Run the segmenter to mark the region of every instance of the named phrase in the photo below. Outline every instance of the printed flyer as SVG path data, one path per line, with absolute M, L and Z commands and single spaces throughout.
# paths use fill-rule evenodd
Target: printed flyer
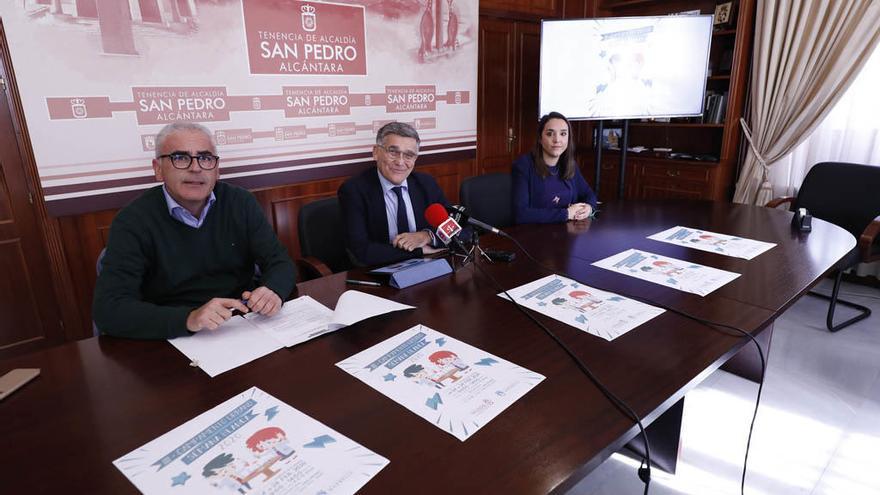
M 257 388 L 253 387 L 202 414 L 113 462 L 116 467 L 144 494 L 193 494 L 216 493 L 278 494 L 301 493 L 352 494 L 362 487 L 390 462 L 386 459 Z
M 422 325 L 418 325 L 336 364 L 342 369 L 411 411 L 462 441 L 466 440 L 542 381 L 545 377 Z
M 740 274 L 726 271 L 633 249 L 622 252 L 592 264 L 595 266 L 658 284 L 703 296 L 708 294 L 740 276 Z
M 516 303 L 603 339 L 610 341 L 661 314 L 664 310 L 612 293 L 599 290 L 558 275 L 551 275 L 507 291 Z M 500 292 L 499 296 L 507 299 L 507 295 Z
M 776 244 L 690 228 L 677 226 L 647 237 L 649 239 L 720 254 L 750 260 L 776 246 Z

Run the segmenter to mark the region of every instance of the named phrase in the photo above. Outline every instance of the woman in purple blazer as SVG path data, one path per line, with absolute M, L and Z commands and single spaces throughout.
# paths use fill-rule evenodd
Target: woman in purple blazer
M 556 112 L 551 112 L 540 119 L 538 129 L 538 138 L 534 150 L 519 157 L 512 165 L 512 199 L 514 222 L 518 224 L 529 223 L 562 223 L 572 220 L 582 220 L 587 218 L 596 210 L 597 198 L 583 177 L 574 159 L 575 146 L 571 134 L 571 127 L 567 118 Z

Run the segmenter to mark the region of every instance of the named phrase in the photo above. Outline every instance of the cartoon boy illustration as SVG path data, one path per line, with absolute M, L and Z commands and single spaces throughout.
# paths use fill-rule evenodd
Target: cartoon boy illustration
M 446 380 L 450 380 L 454 383 L 461 378 L 458 374 L 469 367 L 453 352 L 445 350 L 441 350 L 431 354 L 428 359 L 437 366 L 440 371 L 440 376 L 434 380 L 440 383 Z
M 206 478 L 219 477 L 211 481 L 211 485 L 217 488 L 237 491 L 242 494 L 246 493 L 245 489 L 250 490 L 251 487 L 242 472 L 247 466 L 247 464 L 235 460 L 232 454 L 226 453 L 221 453 L 210 461 L 204 466 L 202 474 Z
M 443 388 L 444 384 L 441 383 L 433 379 L 433 378 L 424 367 L 418 364 L 413 364 L 406 368 L 403 373 L 405 377 L 413 379 L 415 383 L 432 386 L 438 388 Z

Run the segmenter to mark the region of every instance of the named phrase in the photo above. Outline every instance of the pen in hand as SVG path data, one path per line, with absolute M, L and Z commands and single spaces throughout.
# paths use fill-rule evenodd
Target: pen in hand
M 382 287 L 382 284 L 377 282 L 361 280 L 349 279 L 345 280 L 347 284 L 358 285 L 378 287 Z

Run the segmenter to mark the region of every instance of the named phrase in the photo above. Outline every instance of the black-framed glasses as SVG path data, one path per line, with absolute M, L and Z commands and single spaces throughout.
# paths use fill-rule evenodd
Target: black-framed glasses
M 399 159 L 402 156 L 406 162 L 411 162 L 415 161 L 419 154 L 409 151 L 402 151 L 394 147 L 386 147 L 383 145 L 377 145 L 377 147 L 381 148 L 389 157 L 395 160 Z
M 165 158 L 169 158 L 173 167 L 179 169 L 189 169 L 193 160 L 196 160 L 200 168 L 207 170 L 213 169 L 218 165 L 220 157 L 212 154 L 207 153 L 196 155 L 192 155 L 185 153 L 172 153 L 158 156 L 159 159 Z

